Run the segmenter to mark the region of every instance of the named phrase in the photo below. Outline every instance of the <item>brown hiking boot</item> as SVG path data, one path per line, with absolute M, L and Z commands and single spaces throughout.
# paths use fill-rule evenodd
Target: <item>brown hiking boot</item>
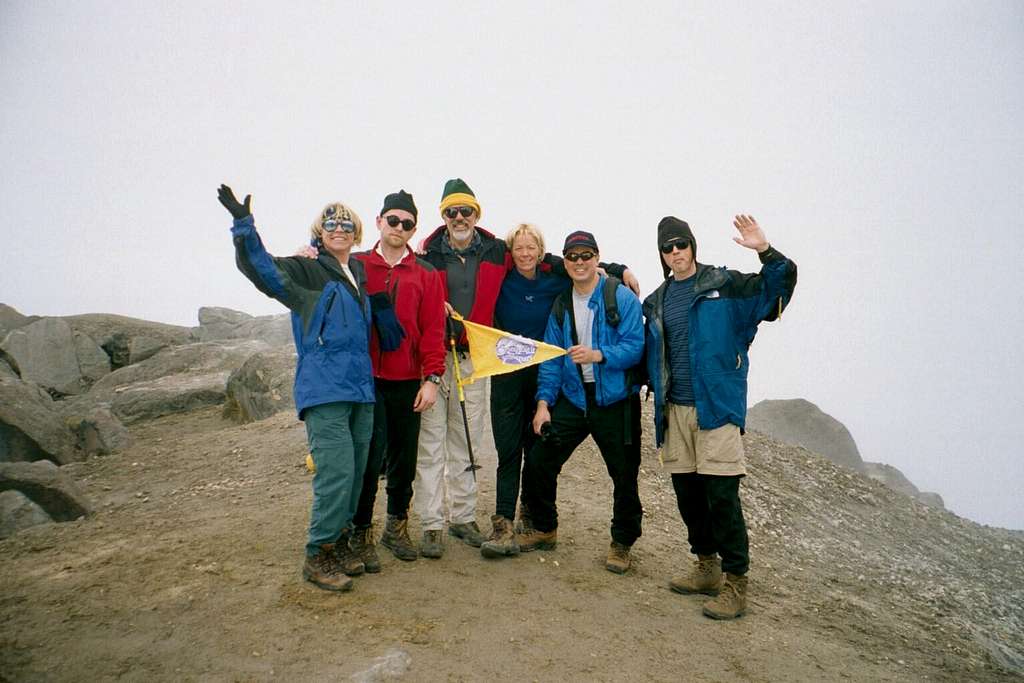
M 514 526 L 514 533 L 519 534 L 529 533 L 533 529 L 532 520 L 529 509 L 525 503 L 520 502 L 518 512 L 518 516 Z
M 443 556 L 444 550 L 443 532 L 440 530 L 429 530 L 424 532 L 420 545 L 420 553 L 425 557 L 433 559 L 438 559 Z
M 674 577 L 670 580 L 669 585 L 672 591 L 682 594 L 702 594 L 717 596 L 721 588 L 723 577 L 719 561 L 716 555 L 698 555 L 689 574 Z
M 393 515 L 388 515 L 385 529 L 379 543 L 390 550 L 396 558 L 405 561 L 413 561 L 417 559 L 419 552 L 409 536 L 408 527 L 408 519 L 400 519 Z
M 449 523 L 448 530 L 449 535 L 460 539 L 465 543 L 474 547 L 480 547 L 486 539 L 475 520 L 467 523 Z
M 366 573 L 379 573 L 381 569 L 380 559 L 377 553 L 373 534 L 372 525 L 361 528 L 356 528 L 350 540 L 350 547 L 354 555 L 363 562 Z
M 313 556 L 307 555 L 303 568 L 303 578 L 324 590 L 339 591 L 347 591 L 352 589 L 353 581 L 342 573 L 336 561 L 333 545 L 322 545 L 319 553 Z
M 718 596 L 703 605 L 703 614 L 711 618 L 720 620 L 733 619 L 743 615 L 747 609 L 747 575 L 737 575 L 726 573 L 722 587 Z
M 518 545 L 521 552 L 529 552 L 535 550 L 550 550 L 555 548 L 557 544 L 557 530 L 553 530 L 549 532 L 543 532 L 533 528 L 528 529 L 530 530 L 515 535 L 515 541 Z
M 491 518 L 493 530 L 490 536 L 481 546 L 481 555 L 486 558 L 497 558 L 507 556 L 515 556 L 521 552 L 513 530 L 511 521 L 501 515 L 495 515 Z
M 365 570 L 365 566 L 362 560 L 355 554 L 350 546 L 351 535 L 346 531 L 334 545 L 334 553 L 338 564 L 342 572 L 349 576 L 357 576 L 363 574 Z
M 624 574 L 631 567 L 630 547 L 613 540 L 610 545 L 605 567 L 608 571 L 619 574 Z

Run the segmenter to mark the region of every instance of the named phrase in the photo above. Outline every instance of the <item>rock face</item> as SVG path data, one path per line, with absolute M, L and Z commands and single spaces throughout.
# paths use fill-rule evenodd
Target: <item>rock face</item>
M 91 409 L 85 416 L 72 415 L 67 418 L 66 423 L 76 439 L 76 446 L 79 451 L 88 455 L 105 455 L 118 450 L 122 450 L 130 445 L 131 439 L 129 432 L 120 421 L 111 412 L 108 408 L 97 406 Z
M 944 509 L 944 504 L 940 494 L 920 491 L 896 467 L 882 463 L 868 463 L 863 461 L 851 434 L 842 423 L 822 411 L 812 403 L 803 399 L 786 400 L 764 400 L 750 408 L 747 415 L 747 428 L 766 434 L 780 441 L 805 448 L 821 455 L 833 462 L 869 476 L 893 489 L 934 507 Z
M 823 412 L 814 404 L 803 399 L 785 400 L 763 400 L 748 410 L 746 428 L 769 435 L 778 440 L 794 445 L 798 445 L 824 456 L 833 462 L 863 472 L 863 461 L 853 438 L 844 425 L 833 417 Z
M 149 359 L 117 370 L 96 383 L 88 396 L 76 398 L 68 409 L 68 415 L 85 415 L 96 405 L 108 407 L 111 413 L 125 424 L 224 402 L 228 377 L 232 371 L 239 367 L 254 353 L 269 349 L 263 342 L 235 340 L 192 344 L 164 349 Z
M 82 314 L 64 318 L 73 329 L 95 340 L 109 358 L 111 369 L 115 370 L 128 365 L 140 362 L 150 357 L 163 348 L 184 345 L 195 341 L 191 328 L 154 322 L 123 316 L 107 314 Z
M 84 333 L 74 331 L 66 320 L 59 318 L 44 318 L 9 332 L 0 345 L 3 351 L 15 360 L 24 380 L 33 382 L 58 395 L 80 394 L 86 392 L 93 382 L 110 372 L 110 365 L 108 356 L 91 337 Z
M 262 341 L 272 346 L 293 344 L 290 314 L 284 313 L 275 315 L 255 317 L 232 309 L 217 307 L 201 307 L 198 314 L 200 325 L 195 335 L 202 341 L 237 339 L 253 339 Z
M 3 339 L 9 331 L 22 327 L 38 319 L 36 316 L 25 316 L 12 307 L 5 304 L 0 303 L 0 339 Z
M 282 410 L 294 409 L 293 389 L 296 360 L 296 353 L 289 347 L 279 347 L 271 350 L 254 354 L 237 370 L 231 373 L 227 382 L 227 393 L 224 411 L 225 417 L 240 422 L 250 422 L 264 419 Z
M 898 468 L 884 463 L 870 462 L 864 462 L 864 473 L 869 477 L 886 485 L 895 490 L 917 499 L 924 503 L 940 509 L 944 509 L 944 501 L 938 493 L 920 491 Z
M 0 492 L 0 539 L 6 538 L 23 529 L 42 524 L 54 522 L 42 508 L 18 491 L 12 490 Z
M 84 455 L 75 449 L 73 437 L 65 425 L 58 407 L 49 395 L 39 387 L 22 381 L 14 375 L 0 372 L 0 462 L 18 462 L 42 460 L 50 460 L 62 464 L 81 459 Z
M 0 463 L 0 491 L 17 490 L 45 511 L 48 516 L 56 521 L 70 521 L 91 513 L 91 507 L 83 494 L 71 478 L 53 463 L 46 461 L 29 463 Z

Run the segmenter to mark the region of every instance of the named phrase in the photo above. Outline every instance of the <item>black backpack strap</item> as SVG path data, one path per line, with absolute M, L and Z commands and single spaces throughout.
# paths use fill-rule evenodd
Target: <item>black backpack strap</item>
M 606 323 L 613 328 L 617 328 L 621 320 L 618 309 L 616 297 L 616 291 L 621 282 L 619 279 L 612 276 L 607 276 L 604 283 L 603 293 Z

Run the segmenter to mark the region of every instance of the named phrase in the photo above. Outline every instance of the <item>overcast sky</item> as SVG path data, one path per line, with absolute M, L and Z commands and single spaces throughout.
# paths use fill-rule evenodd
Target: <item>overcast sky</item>
M 731 242 L 733 214 L 757 216 L 774 245 L 798 263 L 801 277 L 793 303 L 781 322 L 763 325 L 753 348 L 750 399 L 804 397 L 848 426 L 865 459 L 896 465 L 921 489 L 939 492 L 953 511 L 983 523 L 1024 529 L 1024 421 L 1020 413 L 1024 296 L 1018 271 L 1024 261 L 1024 4 L 1019 2 L 545 3 L 298 3 L 298 9 L 275 3 L 6 2 L 0 2 L 0 300 L 27 314 L 115 313 L 194 326 L 198 307 L 212 304 L 264 315 L 282 311 L 236 272 L 226 213 L 215 198 L 221 181 L 254 196 L 253 211 L 269 250 L 286 255 L 306 240 L 309 225 L 327 201 L 344 200 L 370 222 L 385 194 L 401 187 L 414 194 L 422 215 L 419 239 L 440 222 L 437 209 L 444 180 L 460 175 L 475 190 L 484 210 L 481 224 L 501 235 L 521 220 L 539 224 L 556 252 L 568 231 L 583 227 L 596 233 L 604 259 L 630 264 L 647 295 L 660 281 L 655 229 L 660 217 L 674 213 L 694 226 L 700 261 L 756 271 L 757 256 Z

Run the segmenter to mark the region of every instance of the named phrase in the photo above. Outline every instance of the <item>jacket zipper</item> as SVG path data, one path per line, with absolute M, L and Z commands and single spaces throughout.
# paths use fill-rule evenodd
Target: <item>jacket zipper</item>
M 325 306 L 324 313 L 319 331 L 317 337 L 317 341 L 320 346 L 324 346 L 323 335 L 331 309 L 333 305 L 336 295 L 336 290 L 331 292 L 331 294 Z

